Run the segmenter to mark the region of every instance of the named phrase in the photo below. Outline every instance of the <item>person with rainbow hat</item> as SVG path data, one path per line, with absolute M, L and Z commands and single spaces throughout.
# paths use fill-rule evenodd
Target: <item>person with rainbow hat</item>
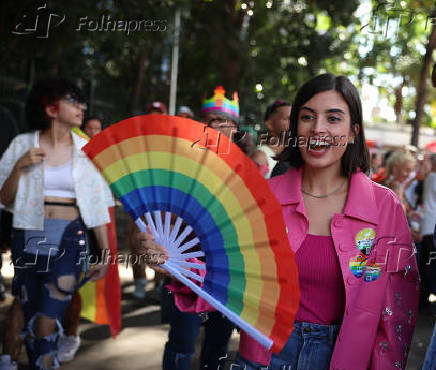
M 210 127 L 214 128 L 229 137 L 237 131 L 239 120 L 239 101 L 237 92 L 233 92 L 233 100 L 230 100 L 225 97 L 225 90 L 221 85 L 215 88 L 213 97 L 209 99 L 204 99 L 201 109 L 202 122 L 206 123 Z

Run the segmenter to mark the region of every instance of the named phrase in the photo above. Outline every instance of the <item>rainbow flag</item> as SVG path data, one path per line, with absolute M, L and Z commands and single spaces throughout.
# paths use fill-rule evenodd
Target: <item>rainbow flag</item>
M 121 328 L 121 291 L 119 274 L 118 269 L 118 264 L 111 261 L 106 273 L 105 278 L 97 281 L 88 281 L 79 291 L 82 301 L 81 316 L 97 324 L 109 325 L 111 334 L 114 339 L 118 334 Z M 114 207 L 109 208 L 111 221 L 107 226 L 109 246 L 111 256 L 117 256 L 117 242 L 114 212 Z
M 111 334 L 114 339 L 118 334 L 121 328 L 121 292 L 120 281 L 117 263 L 112 263 L 112 259 L 104 278 L 97 281 L 88 281 L 84 286 L 80 288 L 79 292 L 81 299 L 81 316 L 97 324 L 109 325 Z M 118 252 L 117 243 L 116 226 L 114 214 L 114 207 L 109 207 L 110 221 L 107 227 L 110 255 L 116 257 Z M 79 129 L 75 127 L 71 130 L 81 137 L 89 141 L 89 137 Z

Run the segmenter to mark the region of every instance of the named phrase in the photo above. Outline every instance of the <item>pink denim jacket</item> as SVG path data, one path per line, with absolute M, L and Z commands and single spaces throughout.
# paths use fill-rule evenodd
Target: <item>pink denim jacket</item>
M 416 262 L 415 251 L 408 225 L 401 203 L 392 191 L 373 182 L 362 172 L 351 175 L 349 193 L 343 214 L 335 214 L 331 222 L 331 233 L 341 267 L 345 287 L 346 301 L 345 312 L 330 364 L 330 370 L 368 370 L 405 369 L 417 313 L 420 283 Z M 308 232 L 309 223 L 306 215 L 301 190 L 302 171 L 291 167 L 285 174 L 269 180 L 272 189 L 282 206 L 284 219 L 287 226 L 290 246 L 296 253 Z M 267 366 L 270 362 L 271 354 L 244 332 L 241 332 L 239 352 L 245 358 Z M 183 298 L 176 293 L 176 303 L 181 310 L 198 312 L 212 309 L 206 303 L 198 299 L 190 306 L 187 294 Z

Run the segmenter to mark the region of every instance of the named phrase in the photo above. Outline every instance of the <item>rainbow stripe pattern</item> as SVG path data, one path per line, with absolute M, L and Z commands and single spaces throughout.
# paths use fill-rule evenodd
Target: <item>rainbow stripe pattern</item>
M 289 245 L 281 207 L 254 163 L 249 159 L 226 137 L 198 122 L 178 117 L 151 115 L 134 117 L 115 124 L 93 138 L 83 149 L 100 171 L 128 213 L 137 221 L 146 213 L 158 213 L 175 214 L 188 225 L 185 235 L 193 231 L 200 244 L 201 252 L 188 252 L 193 243 L 187 242 L 182 249 L 188 253 L 174 256 L 183 268 L 183 274 L 171 269 L 174 275 L 265 346 L 278 353 L 287 341 L 292 330 L 299 299 L 298 278 L 294 255 Z M 164 226 L 159 219 L 153 226 L 159 233 L 163 243 L 182 238 L 170 231 L 169 218 L 165 217 Z M 200 279 L 189 272 L 193 267 L 206 269 L 205 279 Z M 191 263 L 193 257 L 204 256 L 206 263 Z M 186 275 L 203 283 L 201 288 L 181 275 Z
M 219 114 L 224 116 L 229 119 L 233 120 L 237 123 L 239 120 L 239 101 L 237 92 L 234 92 L 233 96 L 233 100 L 230 100 L 225 97 L 225 90 L 222 86 L 218 86 L 214 91 L 214 94 L 212 98 L 203 101 L 201 109 L 201 113 L 203 116 L 207 114 Z
M 121 288 L 117 263 L 110 263 L 106 273 L 105 278 L 97 281 L 93 281 L 87 280 L 85 284 L 79 289 L 79 293 L 81 300 L 81 309 L 80 316 L 85 318 L 97 324 L 105 325 L 109 325 L 110 331 L 113 338 L 117 336 L 121 329 Z M 118 248 L 117 241 L 114 208 L 112 206 L 108 209 L 110 217 L 110 222 L 107 226 L 108 243 L 111 255 L 116 257 Z M 89 136 L 77 127 L 73 127 L 72 130 L 75 134 L 88 141 L 90 140 Z

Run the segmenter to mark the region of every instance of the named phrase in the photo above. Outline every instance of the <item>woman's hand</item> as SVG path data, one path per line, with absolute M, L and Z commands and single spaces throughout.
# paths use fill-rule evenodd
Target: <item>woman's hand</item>
M 88 272 L 88 277 L 90 277 L 89 281 L 96 281 L 101 279 L 104 278 L 105 275 L 109 265 L 106 263 L 101 262 L 98 264 L 94 265 L 92 269 Z
M 132 236 L 132 252 L 138 255 L 141 255 L 145 257 L 144 260 L 146 264 L 157 272 L 159 272 L 167 276 L 170 276 L 170 272 L 159 266 L 167 261 L 169 257 L 167 250 L 162 246 L 154 242 L 154 236 L 150 233 L 134 232 Z
M 44 160 L 45 156 L 45 153 L 43 149 L 39 148 L 32 148 L 26 153 L 17 161 L 15 166 L 17 170 L 20 170 L 29 166 L 34 165 L 40 163 Z
M 44 160 L 45 156 L 44 150 L 40 148 L 32 148 L 17 161 L 14 166 L 11 172 L 0 190 L 0 199 L 3 204 L 7 206 L 11 205 L 14 202 L 22 169 L 35 164 L 40 163 Z

